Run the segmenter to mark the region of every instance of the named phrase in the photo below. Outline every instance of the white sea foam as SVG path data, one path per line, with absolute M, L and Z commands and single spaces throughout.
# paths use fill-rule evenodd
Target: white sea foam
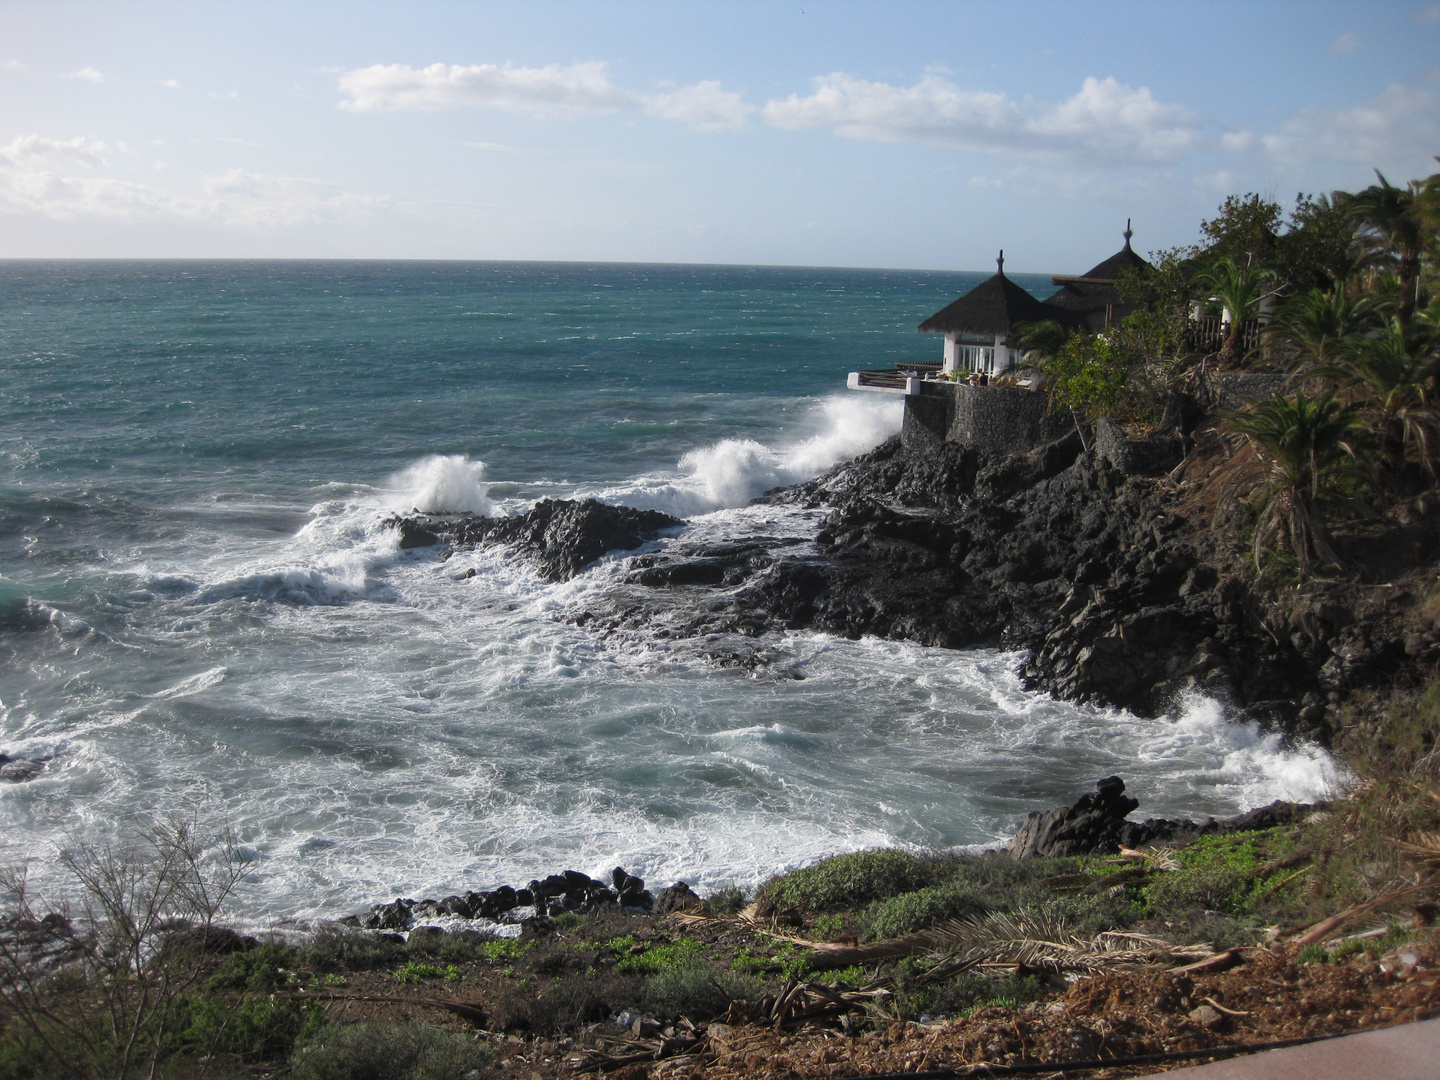
M 401 512 L 417 511 L 427 513 L 452 512 L 468 512 L 491 516 L 496 511 L 487 493 L 487 486 L 484 482 L 485 466 L 482 461 L 473 461 L 463 455 L 431 455 L 391 477 L 389 501 L 394 509 Z
M 626 485 L 607 488 L 596 493 L 607 500 L 657 508 L 683 517 L 741 505 L 768 490 L 809 480 L 833 466 L 870 449 L 898 431 L 903 413 L 899 403 L 887 397 L 853 395 L 825 397 L 808 412 L 793 433 L 771 444 L 749 439 L 727 439 L 683 454 L 674 472 L 641 476 Z

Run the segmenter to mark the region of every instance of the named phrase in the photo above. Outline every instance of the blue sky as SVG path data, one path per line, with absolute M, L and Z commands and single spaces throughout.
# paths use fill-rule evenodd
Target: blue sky
M 1078 273 L 1117 248 L 1128 216 L 1142 252 L 1190 241 L 1227 192 L 1257 191 L 1279 198 L 1370 183 L 1376 166 L 1397 182 L 1440 168 L 1440 3 L 1059 3 L 831 2 L 501 3 L 5 2 L 0 22 L 0 257 L 340 257 L 607 260 L 986 269 L 1003 245 L 1009 270 Z

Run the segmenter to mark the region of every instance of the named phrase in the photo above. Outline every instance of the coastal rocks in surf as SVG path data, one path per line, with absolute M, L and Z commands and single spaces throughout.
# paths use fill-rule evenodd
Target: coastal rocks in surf
M 439 900 L 399 898 L 390 903 L 373 905 L 368 913 L 341 918 L 341 924 L 367 930 L 392 931 L 408 929 L 421 920 L 448 917 L 504 923 L 523 923 L 568 912 L 587 913 L 608 906 L 645 911 L 650 911 L 656 902 L 642 879 L 617 866 L 612 872 L 609 884 L 572 870 L 533 880 L 523 887 L 501 885 L 491 890 L 449 896 Z
M 0 753 L 0 782 L 19 783 L 32 780 L 43 772 L 49 759 L 32 759 L 14 758 L 4 753 Z
M 682 526 L 684 521 L 659 512 L 606 504 L 590 498 L 582 501 L 545 499 L 518 516 L 494 518 L 468 513 L 411 514 L 392 517 L 385 524 L 399 529 L 401 549 L 424 547 L 444 542 L 457 549 L 507 546 L 529 561 L 546 581 L 567 581 L 610 550 L 632 550 L 667 530 Z
M 1201 836 L 1256 831 L 1302 822 L 1310 813 L 1325 809 L 1326 803 L 1306 804 L 1280 801 L 1228 818 L 1209 818 L 1199 822 L 1182 819 L 1149 819 L 1142 822 L 1130 822 L 1127 816 L 1139 806 L 1139 800 L 1124 794 L 1125 783 L 1113 775 L 1097 782 L 1096 792 L 1084 794 L 1073 805 L 1030 814 L 1004 851 L 1015 860 L 1095 854 L 1114 854 L 1122 848 L 1137 848 L 1145 845 L 1189 843 Z

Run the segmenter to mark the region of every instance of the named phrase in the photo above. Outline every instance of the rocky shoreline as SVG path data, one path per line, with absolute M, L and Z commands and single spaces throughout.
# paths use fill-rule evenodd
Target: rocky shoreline
M 628 558 L 621 586 L 564 616 L 599 632 L 691 640 L 721 663 L 770 664 L 763 637 L 786 630 L 813 629 L 853 638 L 870 635 L 950 648 L 992 646 L 1028 652 L 1020 671 L 1028 687 L 1062 698 L 1160 716 L 1191 690 L 1216 698 L 1248 719 L 1326 740 L 1336 708 L 1355 689 L 1420 683 L 1440 656 L 1440 617 L 1431 612 L 1424 569 L 1440 554 L 1440 508 L 1421 501 L 1386 519 L 1361 523 L 1336 539 L 1354 558 L 1350 576 L 1295 585 L 1257 579 L 1235 528 L 1216 528 L 1217 515 L 1244 513 L 1213 495 L 1224 469 L 1220 439 L 1191 453 L 1175 473 L 1169 443 L 1159 451 L 1104 420 L 1086 435 L 1078 431 L 1029 452 L 1000 455 L 950 443 L 905 448 L 895 439 L 809 483 L 769 493 L 755 502 L 827 512 L 812 545 L 772 538 L 708 541 L 687 536 L 677 518 L 621 507 L 547 500 L 513 518 L 410 514 L 392 519 L 405 546 L 444 545 L 442 557 L 459 548 L 504 545 L 550 580 L 566 580 L 605 552 L 626 551 L 665 533 L 674 538 L 661 549 Z M 713 646 L 723 634 L 742 643 L 729 649 Z
M 654 915 L 703 910 L 707 902 L 681 880 L 652 894 L 644 880 L 616 866 L 608 883 L 570 869 L 518 886 L 503 884 L 484 891 L 469 891 L 437 899 L 400 898 L 371 906 L 368 912 L 346 916 L 337 922 L 351 928 L 384 932 L 446 933 L 437 921 L 453 929 L 469 929 L 467 921 L 490 933 L 505 925 L 533 934 L 548 929 L 553 918 L 569 913 L 590 914 L 607 908 Z M 1184 846 L 1201 837 L 1260 831 L 1303 822 L 1310 814 L 1325 810 L 1325 804 L 1304 804 L 1280 801 L 1227 818 L 1167 819 L 1127 820 L 1139 801 L 1124 794 L 1124 781 L 1112 775 L 1097 782 L 1096 792 L 1083 795 L 1074 804 L 1030 813 L 1008 845 L 975 856 L 1019 861 L 1083 855 L 1113 855 L 1121 850 L 1157 845 Z

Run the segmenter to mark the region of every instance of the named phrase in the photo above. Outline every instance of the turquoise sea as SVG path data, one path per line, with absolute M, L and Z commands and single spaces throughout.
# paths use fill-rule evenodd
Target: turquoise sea
M 1278 797 L 1316 797 L 1332 777 L 1328 757 L 1228 721 L 1222 704 L 1194 698 L 1159 721 L 1055 702 L 1019 689 L 1012 656 L 796 633 L 774 640 L 784 676 L 717 668 L 676 642 L 604 639 L 564 620 L 565 612 L 616 580 L 617 557 L 562 585 L 548 585 L 502 554 L 402 553 L 385 516 L 410 507 L 513 513 L 541 498 L 585 496 L 672 512 L 706 535 L 813 535 L 820 513 L 745 505 L 762 490 L 810 478 L 898 430 L 899 399 L 844 390 L 847 371 L 939 357 L 940 343 L 914 326 L 987 275 L 808 268 L 429 262 L 0 261 L 0 752 L 44 766 L 32 779 L 0 783 L 0 862 L 29 862 L 36 886 L 59 889 L 52 859 L 60 846 L 109 839 L 149 813 L 180 812 L 235 826 L 253 863 L 236 907 L 250 921 L 339 915 L 397 895 L 436 896 L 569 868 L 595 873 L 619 864 L 652 880 L 747 884 L 828 853 L 881 844 L 971 846 L 1006 836 L 1026 811 L 1070 800 L 1112 771 L 1126 777 L 1144 815 L 1233 812 Z M 1042 296 L 1048 279 L 1016 277 Z

